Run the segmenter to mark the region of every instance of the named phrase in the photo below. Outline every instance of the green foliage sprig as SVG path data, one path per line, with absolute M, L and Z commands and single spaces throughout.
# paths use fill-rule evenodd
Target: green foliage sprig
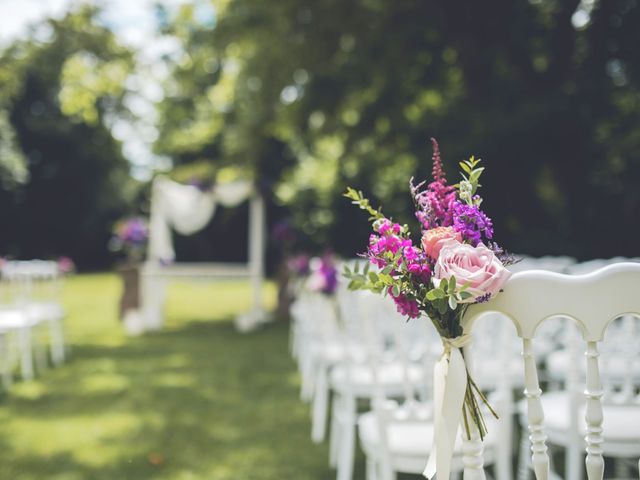
M 356 190 L 350 187 L 347 187 L 347 191 L 343 195 L 343 196 L 352 200 L 351 204 L 357 205 L 360 209 L 364 210 L 370 214 L 369 221 L 381 220 L 385 218 L 382 212 L 381 207 L 376 210 L 371 206 L 370 202 L 364 195 L 362 191 Z
M 478 166 L 481 161 L 481 159 L 472 156 L 468 160 L 464 160 L 459 163 L 462 170 L 461 174 L 464 179 L 459 184 L 455 185 L 459 192 L 459 197 L 469 205 L 475 205 L 479 206 L 483 200 L 479 197 L 474 198 L 478 189 L 481 185 L 479 179 L 485 168 Z

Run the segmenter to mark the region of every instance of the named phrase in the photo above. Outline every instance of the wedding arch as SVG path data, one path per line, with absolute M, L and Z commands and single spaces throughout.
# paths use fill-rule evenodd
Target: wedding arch
M 264 277 L 265 213 L 263 198 L 252 182 L 240 181 L 216 184 L 210 189 L 204 191 L 195 186 L 178 183 L 160 175 L 154 181 L 152 186 L 147 259 L 141 271 L 140 301 L 142 318 L 145 330 L 158 330 L 164 325 L 164 309 L 167 285 L 172 281 L 197 280 L 219 281 L 233 279 L 249 279 L 251 287 L 250 309 L 236 318 L 236 327 L 241 330 L 249 330 L 266 320 L 266 314 L 262 306 L 262 292 Z M 226 207 L 235 207 L 249 201 L 248 255 L 246 263 L 204 262 L 176 262 L 172 238 L 172 229 L 183 235 L 192 235 L 203 229 L 210 221 L 219 205 Z

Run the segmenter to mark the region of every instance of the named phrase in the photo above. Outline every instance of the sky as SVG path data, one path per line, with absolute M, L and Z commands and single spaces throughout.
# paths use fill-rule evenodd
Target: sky
M 90 3 L 102 7 L 101 21 L 116 33 L 121 42 L 135 50 L 139 67 L 138 73 L 130 78 L 127 82 L 129 89 L 136 92 L 125 100 L 130 109 L 136 114 L 139 120 L 134 123 L 120 119 L 114 120 L 110 126 L 115 137 L 123 142 L 123 153 L 131 164 L 131 174 L 140 181 L 149 179 L 154 169 L 170 167 L 170 160 L 155 156 L 151 151 L 151 143 L 157 138 L 155 102 L 161 99 L 163 94 L 161 83 L 169 73 L 159 60 L 162 55 L 179 52 L 180 46 L 178 42 L 170 37 L 158 37 L 155 27 L 154 4 L 161 4 L 167 8 L 169 12 L 179 7 L 186 0 L 0 0 L 0 48 L 17 38 L 28 35 L 30 25 L 49 17 L 60 18 L 71 8 L 83 3 Z M 206 12 L 207 0 L 202 0 L 200 11 L 205 15 L 215 16 L 211 8 Z

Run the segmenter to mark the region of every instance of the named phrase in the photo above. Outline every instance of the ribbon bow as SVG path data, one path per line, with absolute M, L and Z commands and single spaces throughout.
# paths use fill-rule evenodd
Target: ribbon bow
M 470 342 L 471 336 L 467 334 L 454 338 L 442 338 L 444 348 L 444 352 L 434 367 L 434 436 L 431 450 L 427 465 L 423 473 L 426 478 L 432 480 L 437 471 L 439 480 L 448 480 L 450 475 L 452 458 L 456 439 L 462 415 L 462 411 L 467 385 L 467 369 L 460 349 Z

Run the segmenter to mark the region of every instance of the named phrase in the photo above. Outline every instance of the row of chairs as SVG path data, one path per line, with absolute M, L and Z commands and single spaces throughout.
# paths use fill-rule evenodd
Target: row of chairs
M 63 276 L 56 261 L 31 260 L 29 261 L 4 261 L 0 266 L 1 279 L 0 290 L 0 374 L 5 391 L 10 388 L 14 379 L 14 373 L 18 370 L 23 381 L 33 379 L 37 373 L 46 369 L 50 363 L 56 366 L 64 362 L 67 355 L 63 324 L 64 313 L 60 300 Z
M 367 479 L 394 479 L 396 472 L 421 474 L 432 446 L 433 422 L 431 371 L 443 349 L 434 329 L 423 319 L 407 321 L 396 313 L 391 300 L 363 292 L 352 292 L 340 287 L 334 298 L 302 291 L 292 307 L 291 351 L 299 366 L 301 377 L 301 398 L 311 403 L 313 440 L 318 443 L 325 439 L 327 422 L 330 426 L 330 464 L 337 468 L 337 480 L 352 479 L 357 437 L 367 459 Z M 489 434 L 484 443 L 484 464 L 498 480 L 511 480 L 516 472 L 518 480 L 529 480 L 531 473 L 525 401 L 520 398 L 525 382 L 516 330 L 504 315 L 488 312 L 473 328 L 473 344 L 466 355 L 472 359 L 474 377 L 501 417 L 496 421 L 485 411 Z M 582 461 L 585 430 L 578 418 L 585 407 L 579 391 L 584 388 L 584 369 L 580 369 L 578 330 L 565 318 L 542 325 L 537 334 L 534 351 L 540 379 L 547 385 L 547 393 L 542 396 L 550 445 L 564 453 L 565 479 L 574 480 L 585 478 Z M 619 478 L 631 478 L 636 463 L 626 460 L 640 456 L 640 405 L 638 401 L 640 370 L 634 317 L 627 317 L 612 323 L 602 353 L 602 368 L 605 397 L 604 407 L 612 418 L 607 455 L 616 458 L 615 473 Z M 561 273 L 582 274 L 624 259 L 578 263 L 567 257 L 547 257 L 539 259 L 527 258 L 512 268 L 517 271 L 536 269 Z M 458 438 L 452 472 L 460 474 L 464 465 L 463 440 Z M 358 409 L 363 401 L 368 405 L 368 412 Z M 518 456 L 517 469 L 513 463 L 514 456 Z

